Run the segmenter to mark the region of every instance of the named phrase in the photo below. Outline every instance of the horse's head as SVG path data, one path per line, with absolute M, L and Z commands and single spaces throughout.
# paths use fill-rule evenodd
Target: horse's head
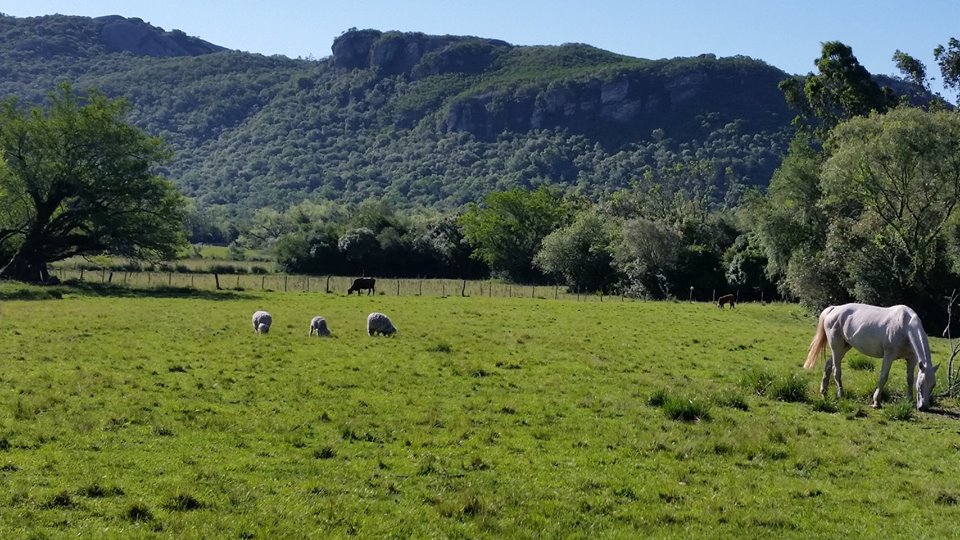
M 920 365 L 919 373 L 916 382 L 917 406 L 918 410 L 924 411 L 928 409 L 932 403 L 931 396 L 932 391 L 936 384 L 936 372 L 940 366 L 939 364 L 935 366 L 930 363 L 925 363 Z

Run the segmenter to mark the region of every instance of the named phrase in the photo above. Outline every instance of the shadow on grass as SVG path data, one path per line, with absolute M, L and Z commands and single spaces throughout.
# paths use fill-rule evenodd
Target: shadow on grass
M 233 300 L 249 298 L 252 296 L 238 291 L 222 290 L 207 290 L 182 287 L 161 286 L 146 288 L 138 288 L 119 285 L 95 283 L 76 280 L 69 280 L 62 284 L 41 286 L 15 282 L 0 283 L 0 300 L 44 300 L 59 299 L 66 295 L 75 295 L 97 297 L 156 298 L 188 298 L 208 300 Z
M 960 419 L 960 412 L 952 410 L 945 409 L 934 407 L 932 407 L 923 412 L 926 414 L 932 414 L 949 418 L 954 419 Z

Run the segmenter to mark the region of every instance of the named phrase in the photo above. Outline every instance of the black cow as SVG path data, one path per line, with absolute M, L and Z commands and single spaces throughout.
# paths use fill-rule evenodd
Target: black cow
M 347 291 L 348 296 L 349 295 L 356 290 L 359 296 L 361 290 L 367 290 L 368 294 L 375 294 L 375 278 L 356 278 L 351 286 Z

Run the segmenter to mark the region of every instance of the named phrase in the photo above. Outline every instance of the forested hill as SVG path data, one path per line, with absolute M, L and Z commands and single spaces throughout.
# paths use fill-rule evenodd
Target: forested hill
M 69 80 L 78 88 L 97 87 L 110 96 L 125 96 L 132 105 L 132 122 L 165 139 L 174 149 L 175 159 L 164 173 L 202 206 L 244 216 L 262 205 L 279 207 L 313 197 L 352 201 L 384 196 L 399 206 L 425 205 L 448 209 L 480 199 L 491 190 L 550 183 L 596 198 L 640 180 L 707 194 L 720 202 L 746 184 L 766 184 L 785 150 L 791 116 L 776 83 L 789 75 L 774 67 L 746 57 L 717 58 L 712 55 L 659 60 L 634 59 L 578 43 L 555 46 L 515 46 L 495 39 L 359 30 L 348 30 L 332 43 L 332 55 L 322 59 L 293 59 L 226 50 L 179 31 L 156 28 L 136 19 L 113 17 L 90 18 L 57 15 L 33 18 L 0 17 L 0 94 L 39 104 L 58 81 Z

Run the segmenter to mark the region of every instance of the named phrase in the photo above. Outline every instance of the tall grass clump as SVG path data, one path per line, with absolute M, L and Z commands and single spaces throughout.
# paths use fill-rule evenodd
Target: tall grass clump
M 885 408 L 885 417 L 890 420 L 907 422 L 913 420 L 916 411 L 913 403 L 909 400 L 901 400 L 895 401 Z
M 774 382 L 774 376 L 764 370 L 758 368 L 754 368 L 743 375 L 741 379 L 741 386 L 759 396 L 765 396 L 769 388 Z
M 779 401 L 794 403 L 799 403 L 806 402 L 808 398 L 806 383 L 799 377 L 795 373 L 788 376 L 782 377 L 775 379 L 769 387 L 767 394 L 772 399 Z
M 853 356 L 848 360 L 847 364 L 852 370 L 863 371 L 874 371 L 875 367 L 875 362 L 870 358 L 862 356 Z
M 695 398 L 687 398 L 669 395 L 668 391 L 662 390 L 657 390 L 647 401 L 648 405 L 662 409 L 667 417 L 673 420 L 685 422 L 693 422 L 710 420 L 710 406 L 703 400 Z

